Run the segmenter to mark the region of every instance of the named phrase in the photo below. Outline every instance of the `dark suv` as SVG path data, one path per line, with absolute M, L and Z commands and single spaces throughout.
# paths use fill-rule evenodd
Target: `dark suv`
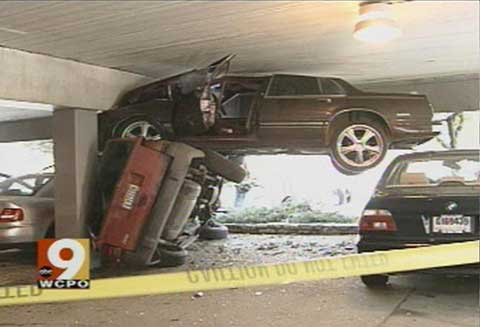
M 272 154 L 279 153 L 302 154 L 330 154 L 335 167 L 346 174 L 355 174 L 375 166 L 382 160 L 388 148 L 407 148 L 427 141 L 436 135 L 432 130 L 432 108 L 425 95 L 367 93 L 359 90 L 342 79 L 336 78 L 279 74 L 238 76 L 215 74 L 229 59 L 214 64 L 203 70 L 197 70 L 152 83 L 133 90 L 123 96 L 114 110 L 103 112 L 100 117 L 101 145 L 110 137 L 142 136 L 152 139 L 172 139 L 204 148 L 208 148 L 227 154 Z
M 479 211 L 480 173 L 479 150 L 452 150 L 450 151 L 417 153 L 399 156 L 389 165 L 378 184 L 374 195 L 367 205 L 360 221 L 360 238 L 358 245 L 358 252 L 367 252 L 380 250 L 399 249 L 454 242 L 479 240 Z M 426 271 L 458 274 L 479 274 L 479 266 L 465 265 Z M 362 277 L 363 282 L 369 286 L 386 284 L 388 275 L 371 275 Z

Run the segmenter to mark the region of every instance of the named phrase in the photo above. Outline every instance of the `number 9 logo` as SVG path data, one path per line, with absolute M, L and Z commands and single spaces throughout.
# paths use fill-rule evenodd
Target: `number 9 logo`
M 58 268 L 65 269 L 58 277 L 58 279 L 74 279 L 75 275 L 80 271 L 85 260 L 85 250 L 83 246 L 78 242 L 72 239 L 60 239 L 51 244 L 48 250 L 47 255 L 49 262 L 53 265 Z M 67 260 L 62 259 L 60 252 L 64 249 L 70 249 L 72 252 L 72 257 Z

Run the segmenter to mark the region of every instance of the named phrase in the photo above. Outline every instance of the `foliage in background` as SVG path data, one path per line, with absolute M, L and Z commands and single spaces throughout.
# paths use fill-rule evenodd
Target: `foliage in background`
M 33 151 L 39 151 L 43 153 L 53 155 L 53 140 L 49 139 L 47 140 L 38 140 L 34 142 L 25 142 L 25 146 Z
M 448 142 L 443 140 L 439 135 L 435 138 L 440 142 L 441 146 L 447 149 L 453 149 L 457 148 L 458 138 L 459 134 L 462 130 L 465 121 L 463 113 L 454 113 L 445 119 L 448 129 Z
M 318 209 L 312 209 L 310 205 L 306 202 L 299 203 L 288 203 L 280 206 L 269 208 L 265 207 L 255 208 L 248 208 L 241 210 L 237 210 L 222 214 L 217 215 L 216 220 L 222 223 L 263 223 L 274 222 L 297 223 L 351 223 L 356 221 L 356 218 L 344 216 L 335 212 L 323 212 Z

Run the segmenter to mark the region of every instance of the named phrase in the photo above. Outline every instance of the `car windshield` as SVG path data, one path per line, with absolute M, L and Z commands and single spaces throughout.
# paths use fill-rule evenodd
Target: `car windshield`
M 419 160 L 411 160 L 400 163 L 398 168 L 390 177 L 386 184 L 387 187 L 419 187 L 442 186 L 459 186 L 480 185 L 480 164 L 478 156 L 457 157 L 435 158 Z
M 26 175 L 19 177 L 11 178 L 0 182 L 0 196 L 31 196 L 33 195 L 44 186 L 47 182 L 51 180 L 52 176 L 48 175 Z

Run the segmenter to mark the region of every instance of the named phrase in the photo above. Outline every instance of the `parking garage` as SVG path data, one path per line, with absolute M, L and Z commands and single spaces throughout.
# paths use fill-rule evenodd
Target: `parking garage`
M 167 206 L 172 210 L 177 199 L 167 196 L 182 189 L 186 198 L 195 192 L 196 185 L 215 190 L 222 201 L 197 201 L 198 223 L 206 226 L 212 215 L 217 218 L 212 229 L 230 224 L 230 233 L 226 239 L 201 242 L 193 231 L 178 242 L 181 225 L 170 241 L 183 244 L 188 254 L 174 267 L 105 266 L 92 248 L 92 278 L 127 276 L 223 266 L 289 262 L 356 253 L 356 224 L 383 174 L 398 155 L 455 150 L 479 150 L 479 31 L 478 2 L 464 1 L 222 2 L 10 2 L 0 3 L 1 72 L 0 79 L 0 171 L 6 178 L 30 174 L 54 174 L 55 186 L 50 202 L 52 223 L 35 238 L 92 238 L 92 217 L 109 215 L 99 211 L 98 196 L 109 167 L 126 159 L 104 145 L 108 138 L 121 143 L 145 122 L 159 133 L 144 132 L 144 148 L 167 155 L 172 179 L 190 179 L 197 184 L 181 184 L 158 196 L 150 208 L 158 217 Z M 350 326 L 352 320 L 371 326 L 389 326 L 443 324 L 447 326 L 473 326 L 478 324 L 478 280 L 474 278 L 409 276 L 391 279 L 390 288 L 370 291 L 353 277 L 268 287 L 154 296 L 45 305 L 0 308 L 0 325 L 123 325 L 138 323 L 163 326 L 196 325 L 312 325 L 321 318 L 330 326 Z M 35 258 L 29 249 L 10 249 L 6 241 L 6 250 L 0 252 L 3 286 L 35 283 Z M 195 94 L 198 108 L 160 126 L 148 119 L 158 105 Z M 379 43 L 359 39 L 356 33 L 369 18 L 368 13 L 381 16 L 398 31 L 390 40 Z M 149 221 L 141 234 L 169 239 L 156 223 Z M 315 227 L 305 226 L 304 213 L 293 212 L 306 203 Z M 470 213 L 473 229 L 461 231 L 478 238 L 478 212 Z M 466 166 L 467 173 L 453 176 L 469 183 L 472 167 Z M 358 140 L 355 144 L 342 143 L 350 130 Z M 405 183 L 418 183 L 418 172 L 414 169 Z M 361 144 L 361 139 L 371 132 L 375 143 Z M 335 212 L 335 220 L 320 221 L 314 217 L 333 216 L 325 213 Z M 193 218 L 179 212 L 177 222 Z M 376 117 L 385 117 L 386 125 L 379 127 Z M 247 99 L 249 112 L 238 110 Z M 24 312 L 24 319 L 12 318 L 15 312 Z M 134 196 L 122 205 L 130 206 L 138 199 Z M 365 101 L 347 107 L 344 101 Z M 341 156 L 350 149 L 357 157 Z M 189 172 L 178 170 L 187 163 Z M 389 114 L 396 123 L 388 126 Z M 448 169 L 460 165 L 449 161 Z M 426 109 L 419 102 L 429 99 Z M 169 119 L 159 115 L 155 122 Z M 371 103 L 379 100 L 380 109 Z M 237 234 L 233 230 L 253 232 Z

